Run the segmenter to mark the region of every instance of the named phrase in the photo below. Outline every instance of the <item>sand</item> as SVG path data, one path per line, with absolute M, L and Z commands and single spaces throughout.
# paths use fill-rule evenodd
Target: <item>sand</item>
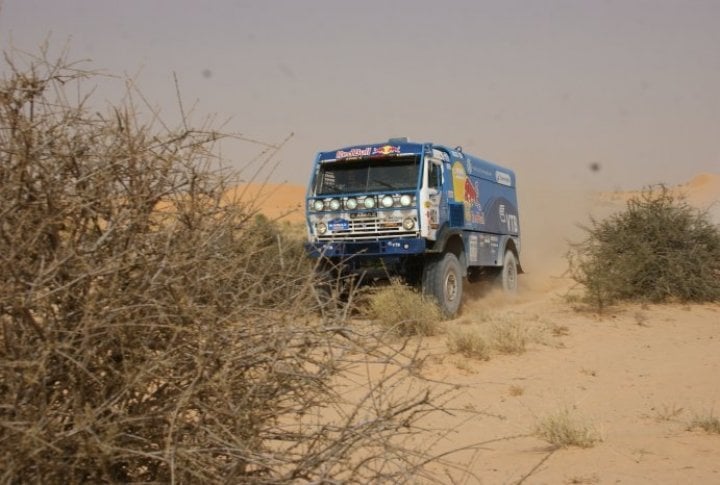
M 301 186 L 289 184 L 263 184 L 253 183 L 237 186 L 227 191 L 226 195 L 228 199 L 238 200 L 248 205 L 251 209 L 263 214 L 271 219 L 292 222 L 303 222 L 305 215 L 304 209 L 306 188 Z
M 448 353 L 444 335 L 423 339 L 427 361 L 421 372 L 426 378 L 457 385 L 457 396 L 448 404 L 462 412 L 435 415 L 426 426 L 446 434 L 436 442 L 438 433 L 429 431 L 422 446 L 434 443 L 434 452 L 443 452 L 469 446 L 473 448 L 447 456 L 447 465 L 432 465 L 433 481 L 448 483 L 526 483 L 531 484 L 594 483 L 720 483 L 720 435 L 687 428 L 694 416 L 720 416 L 720 304 L 690 305 L 623 305 L 604 315 L 576 311 L 564 298 L 574 285 L 566 276 L 564 255 L 568 242 L 583 237 L 578 223 L 586 222 L 588 214 L 600 216 L 621 208 L 631 193 L 598 194 L 528 185 L 521 191 L 522 262 L 527 274 L 521 276 L 521 291 L 516 299 L 469 288 L 460 316 L 446 326 L 472 326 L 498 315 L 537 330 L 539 336 L 522 355 L 493 355 L 489 362 L 470 359 Z M 546 415 L 566 410 L 598 433 L 602 441 L 590 448 L 555 448 L 531 434 L 534 426 Z M 685 184 L 671 188 L 690 203 L 708 212 L 720 222 L 720 174 L 700 174 Z M 294 186 L 266 186 L 260 209 L 273 218 L 281 216 L 293 221 L 301 221 L 305 189 Z

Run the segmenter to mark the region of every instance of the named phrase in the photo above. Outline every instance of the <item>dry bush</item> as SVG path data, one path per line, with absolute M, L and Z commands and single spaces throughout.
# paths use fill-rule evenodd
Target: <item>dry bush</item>
M 453 328 L 448 332 L 447 341 L 448 350 L 452 353 L 459 353 L 465 357 L 486 360 L 490 359 L 491 347 L 477 329 L 469 329 Z
M 590 425 L 573 416 L 569 410 L 565 409 L 555 413 L 549 414 L 538 422 L 533 431 L 534 434 L 554 446 L 560 448 L 564 448 L 572 446 L 583 448 L 588 448 L 593 446 L 601 440 L 599 433 Z
M 655 420 L 659 422 L 670 421 L 680 416 L 684 412 L 684 408 L 678 407 L 674 404 L 671 405 L 663 404 L 660 408 L 655 410 Z
M 387 286 L 380 287 L 368 297 L 368 316 L 390 333 L 399 336 L 412 336 L 416 335 L 429 336 L 437 333 L 439 325 L 443 318 L 439 308 L 433 300 L 424 298 L 421 293 L 399 281 L 393 281 Z
M 720 299 L 720 229 L 709 221 L 707 215 L 694 209 L 681 200 L 676 200 L 664 186 L 643 191 L 640 195 L 629 200 L 625 210 L 602 221 L 591 220 L 587 240 L 572 246 L 568 255 L 572 277 L 585 288 L 584 300 L 599 310 L 618 301 L 635 300 L 658 302 L 677 300 L 685 302 L 716 301 Z
M 689 424 L 688 427 L 689 430 L 697 429 L 701 429 L 708 433 L 716 434 L 720 434 L 720 419 L 714 415 L 712 411 L 704 414 L 699 414 L 695 415 Z
M 527 326 L 517 319 L 517 316 L 504 315 L 506 316 L 497 316 L 489 326 L 487 331 L 489 340 L 493 349 L 499 353 L 504 354 L 521 354 L 525 352 L 529 341 L 529 334 Z
M 101 115 L 82 94 L 72 103 L 66 93 L 82 92 L 82 80 L 92 76 L 60 61 L 31 58 L 23 68 L 7 57 L 7 75 L 0 83 L 0 259 L 0 481 L 4 483 L 93 483 L 114 482 L 193 483 L 329 483 L 332 479 L 354 483 L 410 481 L 425 457 L 405 450 L 398 438 L 413 434 L 415 420 L 436 407 L 424 386 L 407 387 L 415 355 L 398 360 L 400 352 L 356 331 L 343 320 L 316 322 L 310 273 L 299 243 L 284 238 L 277 225 L 254 216 L 244 207 L 222 201 L 226 179 L 208 168 L 214 164 L 213 142 L 221 135 L 208 130 L 170 129 L 143 122 L 130 101 Z M 381 375 L 360 400 L 347 401 L 332 384 L 360 364 L 396 368 Z M 384 388 L 411 388 L 401 396 L 384 396 Z
M 546 336 L 548 324 L 540 319 L 534 326 L 521 319 L 522 315 L 511 313 L 495 314 L 487 313 L 482 315 L 480 324 L 475 324 L 465 328 L 452 327 L 448 333 L 447 341 L 448 349 L 451 353 L 459 353 L 467 357 L 472 357 L 487 360 L 494 354 L 521 354 L 525 352 L 529 343 L 539 343 L 545 345 L 557 345 L 553 342 L 548 342 Z

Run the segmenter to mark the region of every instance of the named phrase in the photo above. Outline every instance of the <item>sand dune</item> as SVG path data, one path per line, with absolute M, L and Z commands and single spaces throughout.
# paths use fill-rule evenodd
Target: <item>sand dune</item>
M 298 185 L 286 184 L 261 184 L 254 183 L 236 186 L 226 192 L 226 198 L 234 200 L 238 200 L 249 205 L 251 209 L 256 210 L 271 219 L 280 219 L 291 222 L 300 222 L 304 220 L 304 207 L 306 188 Z
M 720 174 L 710 173 L 700 173 L 685 183 L 678 185 L 669 187 L 673 196 L 681 198 L 691 205 L 701 210 L 707 210 L 715 222 L 720 223 Z M 612 203 L 623 202 L 638 194 L 638 190 L 632 191 L 623 191 L 598 194 L 598 199 L 602 202 L 608 202 Z

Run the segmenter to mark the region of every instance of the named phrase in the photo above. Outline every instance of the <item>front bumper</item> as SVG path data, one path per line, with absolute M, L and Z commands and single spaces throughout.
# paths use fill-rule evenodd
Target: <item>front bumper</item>
M 364 257 L 387 257 L 420 254 L 426 251 L 426 241 L 421 238 L 393 238 L 373 241 L 327 241 L 306 243 L 305 247 L 309 255 L 314 258 L 323 257 L 332 258 L 336 257 L 343 258 L 347 258 L 359 256 Z

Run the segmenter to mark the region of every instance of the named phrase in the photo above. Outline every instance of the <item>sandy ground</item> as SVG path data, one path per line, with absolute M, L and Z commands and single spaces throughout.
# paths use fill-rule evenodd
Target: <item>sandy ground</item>
M 440 451 L 498 439 L 476 450 L 460 453 L 452 459 L 468 472 L 452 471 L 453 483 L 517 483 L 527 476 L 524 483 L 720 483 L 720 436 L 686 429 L 694 414 L 706 415 L 720 406 L 720 305 L 624 306 L 605 316 L 576 312 L 563 300 L 570 283 L 559 278 L 551 284 L 531 282 L 515 301 L 493 294 L 466 302 L 461 317 L 448 325 L 473 325 L 477 315 L 499 314 L 528 326 L 545 329 L 545 337 L 520 355 L 495 355 L 487 362 L 449 354 L 442 335 L 425 341 L 431 356 L 423 374 L 429 378 L 461 386 L 453 407 L 481 412 L 471 420 L 464 414 L 434 422 L 432 427 L 452 430 L 439 447 Z M 555 451 L 546 442 L 534 437 L 510 438 L 531 433 L 534 426 L 545 416 L 567 409 L 575 418 L 598 431 L 603 441 L 589 449 L 568 448 Z
M 566 244 L 584 235 L 577 223 L 587 222 L 589 213 L 600 217 L 621 208 L 629 193 L 597 195 L 553 187 L 533 187 L 531 182 L 521 191 L 522 262 L 527 274 L 521 277 L 522 290 L 514 300 L 497 293 L 483 294 L 475 288 L 468 289 L 460 318 L 445 324 L 451 326 L 475 325 L 497 314 L 523 324 L 542 335 L 521 355 L 494 355 L 486 362 L 448 353 L 445 335 L 424 339 L 428 359 L 421 372 L 426 378 L 457 385 L 457 395 L 449 405 L 464 412 L 436 415 L 426 426 L 446 433 L 432 448 L 436 453 L 468 446 L 472 447 L 450 456 L 454 465 L 431 467 L 438 481 L 449 483 L 530 483 L 535 484 L 594 483 L 720 483 L 720 435 L 687 429 L 694 416 L 720 415 L 720 304 L 696 305 L 623 305 L 604 315 L 577 311 L 564 298 L 574 284 L 564 276 Z M 591 448 L 555 449 L 532 434 L 532 429 L 544 416 L 564 410 L 597 431 L 602 440 Z M 690 203 L 707 211 L 720 223 L 720 175 L 702 174 L 673 190 L 684 195 Z M 261 209 L 273 218 L 289 211 L 291 220 L 302 220 L 303 187 L 272 186 Z M 436 438 L 429 432 L 426 445 Z

